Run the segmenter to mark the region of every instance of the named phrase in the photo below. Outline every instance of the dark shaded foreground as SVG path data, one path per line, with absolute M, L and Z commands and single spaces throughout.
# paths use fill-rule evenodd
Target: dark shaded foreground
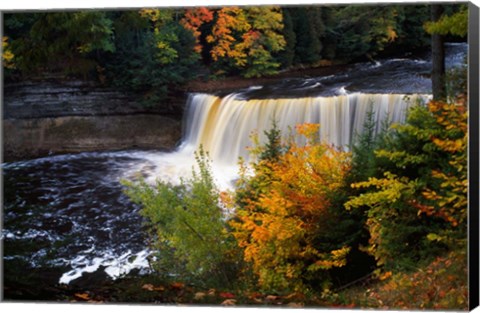
M 307 299 L 306 295 L 294 294 L 283 296 L 263 294 L 256 292 L 239 292 L 210 289 L 208 290 L 185 284 L 179 282 L 167 283 L 154 275 L 141 275 L 130 274 L 126 277 L 114 280 L 99 277 L 98 273 L 86 274 L 68 285 L 56 283 L 60 271 L 53 269 L 48 270 L 42 269 L 42 275 L 35 274 L 33 269 L 31 275 L 25 273 L 16 281 L 14 275 L 8 275 L 4 282 L 3 301 L 10 302 L 23 302 L 70 303 L 81 302 L 101 304 L 175 304 L 232 306 L 236 305 L 243 306 L 271 306 L 302 307 L 306 306 L 317 307 L 328 306 L 325 302 L 315 297 Z

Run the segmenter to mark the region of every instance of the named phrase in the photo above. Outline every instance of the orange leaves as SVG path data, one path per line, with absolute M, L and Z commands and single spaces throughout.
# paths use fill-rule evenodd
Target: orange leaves
M 467 259 L 465 253 L 456 253 L 454 252 L 445 257 L 440 257 L 431 262 L 427 267 L 412 273 L 395 273 L 387 272 L 379 277 L 382 282 L 374 293 L 377 303 L 372 303 L 373 307 L 378 305 L 387 309 L 393 309 L 397 308 L 408 309 L 430 309 L 455 310 L 466 309 L 466 305 L 468 297 L 467 270 Z
M 431 101 L 428 106 L 429 111 L 434 115 L 441 130 L 434 135 L 431 139 L 439 150 L 447 153 L 448 163 L 437 170 L 432 170 L 431 176 L 438 182 L 440 188 L 435 189 L 427 188 L 422 194 L 425 199 L 433 203 L 432 210 L 428 213 L 442 218 L 453 226 L 456 226 L 466 220 L 466 209 L 468 205 L 467 193 L 468 189 L 467 168 L 467 153 L 468 127 L 468 115 L 466 111 L 466 107 L 462 104 L 437 102 Z
M 75 293 L 75 295 L 74 296 L 79 299 L 86 301 L 90 300 L 90 296 L 86 293 Z
M 212 11 L 205 7 L 197 7 L 195 8 L 187 9 L 184 17 L 180 22 L 186 29 L 191 30 L 196 40 L 196 44 L 194 49 L 196 53 L 200 53 L 202 49 L 202 45 L 200 43 L 199 38 L 201 34 L 200 29 L 199 31 L 200 26 L 213 20 L 213 11 Z
M 222 61 L 230 64 L 231 67 L 241 71 L 243 76 L 247 77 L 260 76 L 271 74 L 281 65 L 274 60 L 272 53 L 282 50 L 286 43 L 281 31 L 283 27 L 282 18 L 282 13 L 278 7 L 245 8 L 233 7 L 225 7 L 217 11 L 217 18 L 210 34 L 206 36 L 206 41 L 213 46 L 210 52 L 212 58 L 215 62 Z
M 392 276 L 392 272 L 390 271 L 384 273 L 378 278 L 381 280 L 385 280 L 391 277 Z
M 315 139 L 318 134 L 320 124 L 306 123 L 303 124 L 297 125 L 295 128 L 298 134 L 303 136 L 310 140 Z
M 345 258 L 349 251 L 348 246 L 332 251 L 319 251 L 316 240 L 321 226 L 328 218 L 327 209 L 329 205 L 328 197 L 340 187 L 349 168 L 349 154 L 338 151 L 327 145 L 318 142 L 315 138 L 318 131 L 318 125 L 312 124 L 297 126 L 298 136 L 309 137 L 309 145 L 300 146 L 291 141 L 287 151 L 276 159 L 261 161 L 254 166 L 257 176 L 269 181 L 259 185 L 254 177 L 250 181 L 255 192 L 239 194 L 244 196 L 239 201 L 244 204 L 238 211 L 239 220 L 231 224 L 240 247 L 244 248 L 244 257 L 247 262 L 251 262 L 254 271 L 257 275 L 259 284 L 263 287 L 279 290 L 302 290 L 304 269 L 309 267 L 310 272 L 345 265 Z M 248 178 L 241 177 L 242 181 L 248 185 Z
M 174 289 L 183 289 L 185 286 L 185 284 L 180 282 L 175 282 L 171 284 L 171 287 Z
M 217 21 L 212 30 L 212 34 L 206 37 L 207 42 L 215 44 L 211 51 L 211 55 L 214 61 L 216 61 L 223 57 L 236 58 L 242 57 L 245 55 L 236 49 L 235 43 L 237 39 L 233 35 L 234 32 L 242 32 L 247 31 L 251 27 L 247 20 L 247 18 L 243 9 L 236 7 L 225 7 L 217 12 Z

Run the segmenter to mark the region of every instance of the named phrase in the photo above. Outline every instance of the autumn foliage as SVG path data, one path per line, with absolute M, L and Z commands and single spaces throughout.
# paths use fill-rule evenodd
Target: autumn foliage
M 131 185 L 130 195 L 145 206 L 142 213 L 153 222 L 161 247 L 169 249 L 163 253 L 185 264 L 180 276 L 187 281 L 193 277 L 204 279 L 216 277 L 216 281 L 241 288 L 242 292 L 274 293 L 286 298 L 291 294 L 300 299 L 307 294 L 323 305 L 344 305 L 350 307 L 413 308 L 463 308 L 467 300 L 465 270 L 467 195 L 466 143 L 467 139 L 467 113 L 462 103 L 432 102 L 412 107 L 405 124 L 390 126 L 382 135 L 361 140 L 350 152 L 341 151 L 319 140 L 319 124 L 296 125 L 295 132 L 283 138 L 275 123 L 265 134 L 268 142 L 260 143 L 257 135 L 253 135 L 252 160 L 248 163 L 242 161 L 235 191 L 218 191 L 209 172 L 208 162 L 203 151 L 197 158 L 201 171 L 178 187 L 161 183 L 155 190 L 145 185 Z M 357 281 L 339 279 L 337 275 L 349 277 L 356 265 L 356 270 L 369 271 L 369 283 L 376 282 L 375 288 L 359 292 L 347 290 L 336 292 Z M 371 255 L 372 263 L 358 264 L 367 260 L 361 253 Z M 361 158 L 370 158 L 367 169 Z M 360 175 L 362 168 L 370 174 L 366 177 Z M 237 301 L 231 296 L 228 303 L 233 305 Z M 373 147 L 374 151 L 367 153 L 361 151 Z M 426 294 L 419 294 L 418 290 L 425 290 Z
M 206 37 L 206 41 L 214 45 L 210 52 L 213 60 L 216 62 L 240 71 L 244 77 L 264 76 L 275 73 L 281 64 L 274 59 L 273 54 L 283 49 L 286 43 L 281 31 L 283 27 L 283 19 L 280 8 L 276 7 L 253 7 L 249 8 L 229 7 L 221 8 L 217 13 L 217 19 L 215 24 L 212 29 L 212 33 Z
M 468 182 L 467 177 L 467 117 L 465 105 L 458 103 L 432 102 L 425 106 L 419 106 L 412 109 L 405 125 L 392 125 L 389 136 L 390 144 L 375 151 L 377 161 L 389 169 L 376 177 L 370 177 L 366 181 L 354 183 L 352 187 L 363 191 L 360 195 L 352 197 L 345 204 L 347 209 L 366 209 L 367 218 L 366 225 L 370 233 L 369 246 L 365 249 L 376 258 L 377 264 L 389 268 L 397 266 L 403 262 L 407 268 L 422 259 L 428 259 L 444 250 L 447 245 L 455 249 L 464 247 L 466 237 L 467 197 Z
M 298 135 L 307 139 L 306 145 L 298 145 L 293 141 L 289 143 L 287 151 L 276 159 L 262 160 L 256 166 L 257 174 L 269 173 L 269 185 L 251 199 L 237 199 L 245 204 L 237 209 L 237 219 L 231 223 L 239 247 L 243 248 L 245 261 L 250 262 L 261 287 L 266 289 L 303 291 L 305 279 L 318 271 L 343 266 L 350 248 L 345 246 L 331 251 L 321 250 L 316 243 L 328 218 L 329 196 L 341 186 L 345 175 L 349 168 L 349 155 L 317 141 L 318 125 L 306 124 L 296 127 Z M 239 189 L 249 188 L 250 178 L 243 174 L 241 178 Z
M 213 20 L 213 11 L 207 8 L 203 7 L 197 7 L 195 8 L 187 9 L 183 18 L 181 21 L 181 23 L 186 29 L 191 30 L 195 38 L 196 42 L 195 49 L 194 47 L 195 52 L 200 53 L 203 47 L 200 43 L 199 38 L 201 34 L 200 27 L 205 23 L 207 23 Z

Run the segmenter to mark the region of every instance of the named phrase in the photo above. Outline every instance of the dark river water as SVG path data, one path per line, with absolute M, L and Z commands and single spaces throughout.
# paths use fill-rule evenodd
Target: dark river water
M 149 164 L 145 157 L 148 152 L 123 152 L 87 153 L 57 156 L 3 165 L 3 175 L 4 197 L 2 241 L 3 239 L 5 266 L 9 266 L 9 261 L 22 260 L 34 267 L 60 267 L 68 270 L 58 279 L 62 283 L 67 283 L 79 277 L 85 272 L 95 272 L 101 267 L 110 276 L 114 278 L 135 268 L 145 270 L 149 267 L 146 258 L 149 253 L 145 232 L 142 228 L 142 219 L 138 212 L 139 208 L 130 202 L 128 198 L 122 191 L 121 178 L 131 178 L 129 170 L 136 171 Z
M 134 270 L 143 273 L 148 271 L 148 259 L 151 254 L 142 218 L 138 213 L 139 207 L 131 203 L 122 191 L 121 178 L 132 179 L 137 172 L 142 172 L 151 179 L 163 176 L 162 170 L 158 170 L 158 164 L 165 161 L 168 154 L 152 151 L 123 151 L 121 152 L 85 153 L 57 156 L 19 162 L 2 164 L 3 184 L 3 225 L 1 233 L 4 269 L 16 266 L 15 271 L 27 271 L 31 269 L 60 268 L 56 282 L 68 284 L 87 273 L 99 272 L 113 279 Z M 285 80 L 274 85 L 253 87 L 238 93 L 246 98 L 266 97 L 272 95 L 277 97 L 328 96 L 351 92 L 380 93 L 430 93 L 431 85 L 428 75 L 430 66 L 429 59 L 382 59 L 377 64 L 369 63 L 353 65 L 349 70 L 332 76 Z M 465 57 L 467 46 L 463 44 L 450 44 L 448 48 L 448 67 L 459 65 Z M 176 162 L 183 162 L 174 158 L 168 163 L 174 167 Z

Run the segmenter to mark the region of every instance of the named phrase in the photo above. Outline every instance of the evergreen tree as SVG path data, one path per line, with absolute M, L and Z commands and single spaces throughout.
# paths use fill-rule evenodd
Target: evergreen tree
M 295 55 L 296 35 L 294 31 L 294 27 L 292 17 L 289 8 L 283 8 L 282 11 L 284 27 L 282 33 L 284 38 L 286 42 L 285 49 L 279 53 L 278 57 L 281 63 L 283 68 L 288 68 L 293 65 Z
M 321 7 L 298 7 L 290 9 L 296 37 L 295 54 L 295 63 L 300 64 L 312 64 L 321 59 L 322 45 L 321 39 L 324 34 L 325 30 L 322 20 L 321 11 Z
M 22 17 L 22 13 L 10 13 L 5 16 L 6 33 L 11 39 L 11 48 L 15 58 L 16 67 L 24 73 L 33 73 L 41 71 L 52 72 L 59 72 L 67 74 L 80 74 L 84 76 L 96 68 L 97 63 L 94 56 L 101 52 L 113 52 L 115 48 L 113 42 L 113 31 L 112 22 L 104 11 L 77 11 L 75 12 L 52 12 L 30 13 Z

